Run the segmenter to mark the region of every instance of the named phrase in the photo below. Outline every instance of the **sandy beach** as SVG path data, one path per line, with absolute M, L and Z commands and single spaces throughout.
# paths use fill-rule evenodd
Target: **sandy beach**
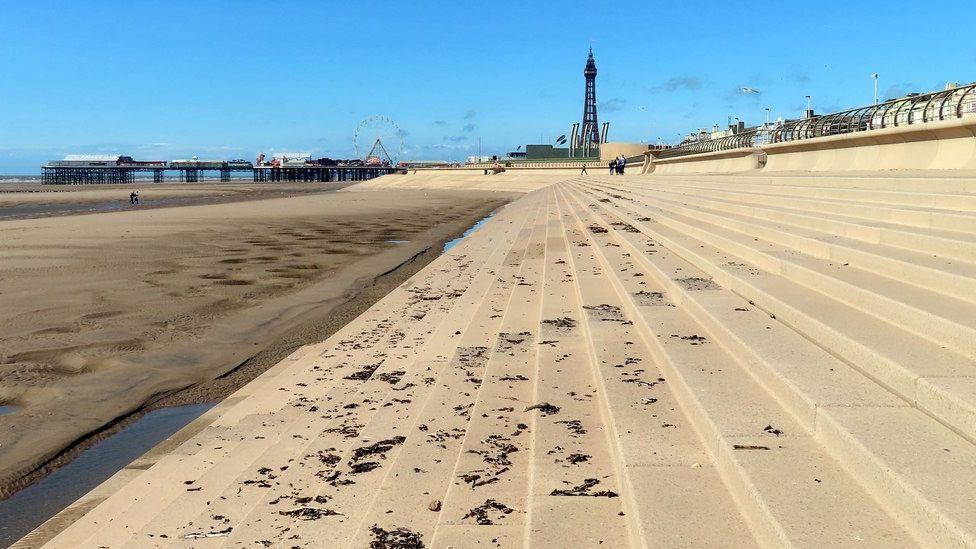
M 31 482 L 100 432 L 152 405 L 220 399 L 301 345 L 324 339 L 439 254 L 441 245 L 511 199 L 510 194 L 479 191 L 378 189 L 331 192 L 305 184 L 275 187 L 239 183 L 142 187 L 143 202 L 184 198 L 194 204 L 69 216 L 59 209 L 32 215 L 59 215 L 55 217 L 0 220 L 0 411 L 0 496 Z M 78 206 L 114 202 L 129 189 L 113 187 L 62 192 L 0 194 L 1 208 L 62 204 Z
M 178 206 L 235 202 L 330 192 L 349 186 L 353 182 L 294 182 L 256 183 L 248 181 L 235 180 L 227 182 L 214 181 L 188 184 L 173 182 L 156 184 L 139 181 L 132 185 L 70 185 L 62 186 L 22 183 L 10 183 L 0 184 L 0 220 L 46 217 L 64 215 L 130 210 L 129 196 L 132 191 L 139 191 L 140 197 L 139 210 Z

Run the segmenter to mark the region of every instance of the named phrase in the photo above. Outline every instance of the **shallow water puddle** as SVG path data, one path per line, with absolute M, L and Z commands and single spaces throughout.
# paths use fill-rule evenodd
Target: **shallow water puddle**
M 134 460 L 211 408 L 213 403 L 159 409 L 151 411 L 124 429 L 86 449 L 68 464 L 0 503 L 0 547 L 7 547 L 56 514 L 93 488 L 125 467 Z M 17 407 L 0 406 L 0 414 L 5 413 L 2 409 Z
M 496 212 L 493 212 L 477 222 L 463 233 L 460 237 L 453 239 L 445 243 L 442 251 L 445 252 L 449 250 L 458 244 L 465 238 L 473 233 L 483 226 L 488 221 L 495 216 Z

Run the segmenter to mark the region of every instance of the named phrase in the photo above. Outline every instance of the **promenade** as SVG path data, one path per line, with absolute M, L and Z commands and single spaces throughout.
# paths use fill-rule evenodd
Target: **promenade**
M 424 173 L 382 177 L 341 192 L 367 192 L 372 188 L 463 188 L 525 193 L 484 225 L 327 340 L 301 348 L 162 446 L 134 463 L 14 547 L 681 547 L 976 546 L 976 179 L 920 176 L 586 176 L 507 173 L 494 176 Z

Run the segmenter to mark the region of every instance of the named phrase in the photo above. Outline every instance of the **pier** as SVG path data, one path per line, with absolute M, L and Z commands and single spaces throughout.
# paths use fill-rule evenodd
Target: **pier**
M 398 167 L 387 165 L 325 165 L 313 163 L 285 165 L 255 165 L 250 162 L 237 160 L 201 160 L 137 161 L 128 156 L 69 155 L 63 160 L 50 162 L 42 166 L 44 184 L 55 185 L 94 184 L 134 184 L 137 178 L 151 174 L 153 183 L 162 183 L 168 173 L 177 177 L 179 182 L 191 183 L 202 182 L 208 173 L 220 181 L 230 181 L 234 173 L 251 173 L 253 182 L 305 181 L 317 182 L 362 181 L 397 172 Z
M 313 182 L 364 181 L 388 174 L 396 173 L 401 170 L 393 166 L 314 166 L 288 167 L 261 166 L 253 168 L 254 182 L 302 181 Z

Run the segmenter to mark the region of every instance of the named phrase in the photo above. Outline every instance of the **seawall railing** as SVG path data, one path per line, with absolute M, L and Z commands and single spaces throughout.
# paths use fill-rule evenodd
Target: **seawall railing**
M 662 150 L 656 157 L 662 159 L 690 155 L 753 147 L 756 145 L 756 139 L 759 129 L 754 129 L 732 135 L 714 139 L 702 140 L 684 144 L 668 149 Z
M 803 140 L 845 134 L 956 119 L 968 116 L 976 116 L 976 83 L 931 93 L 912 95 L 876 104 L 823 115 L 788 121 L 778 125 L 755 128 L 729 136 L 692 142 L 662 151 L 655 156 L 660 159 L 746 148 L 757 148 L 763 145 Z
M 976 115 L 976 83 L 932 93 L 905 97 L 869 106 L 808 118 L 788 121 L 781 126 L 771 131 L 771 142 L 775 143 L 865 131 L 960 118 L 969 115 Z

